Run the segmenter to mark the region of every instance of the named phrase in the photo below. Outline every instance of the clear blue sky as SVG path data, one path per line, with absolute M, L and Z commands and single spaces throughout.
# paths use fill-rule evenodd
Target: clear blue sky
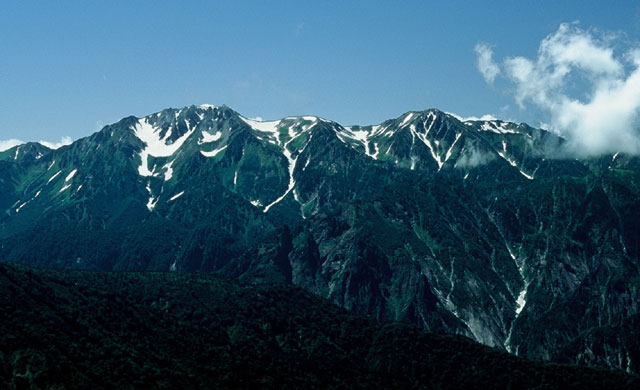
M 640 4 L 636 1 L 401 1 L 214 1 L 154 2 L 132 1 L 4 1 L 0 15 L 0 139 L 57 140 L 66 135 L 76 139 L 90 134 L 107 124 L 129 115 L 142 116 L 165 108 L 204 103 L 225 104 L 245 115 L 268 119 L 297 114 L 315 114 L 347 124 L 373 124 L 411 110 L 434 107 L 468 116 L 488 113 L 537 124 L 535 113 L 518 109 L 504 84 L 487 85 L 476 68 L 475 46 L 479 41 L 493 45 L 496 58 L 514 55 L 535 56 L 540 40 L 557 29 L 560 23 L 579 20 L 582 27 L 624 32 L 629 40 L 640 40 Z

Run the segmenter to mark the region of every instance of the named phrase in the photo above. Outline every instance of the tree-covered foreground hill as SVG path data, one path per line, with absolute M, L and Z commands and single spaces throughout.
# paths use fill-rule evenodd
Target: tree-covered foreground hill
M 107 389 L 302 388 L 454 388 L 511 389 L 534 388 L 625 389 L 640 388 L 640 379 L 620 372 L 528 361 L 484 346 L 460 336 L 428 334 L 412 326 L 398 323 L 383 324 L 351 314 L 299 288 L 274 285 L 247 285 L 205 274 L 145 273 L 104 273 L 81 271 L 50 271 L 3 263 L 0 267 L 0 381 L 1 389 Z

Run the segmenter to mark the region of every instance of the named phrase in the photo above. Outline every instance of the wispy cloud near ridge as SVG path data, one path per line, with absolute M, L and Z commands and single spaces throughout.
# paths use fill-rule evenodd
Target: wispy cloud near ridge
M 51 149 L 57 149 L 63 146 L 69 145 L 74 141 L 70 137 L 64 136 L 57 142 L 52 142 L 41 140 L 37 142 Z M 0 140 L 0 152 L 5 151 L 14 147 L 26 143 L 18 139 L 12 138 L 13 139 Z
M 70 145 L 73 141 L 70 137 L 66 136 L 63 136 L 59 142 L 50 142 L 41 140 L 39 143 L 51 149 L 57 149 L 63 146 Z
M 0 152 L 2 152 L 24 143 L 24 142 L 21 141 L 17 139 L 9 139 L 5 140 L 0 140 Z

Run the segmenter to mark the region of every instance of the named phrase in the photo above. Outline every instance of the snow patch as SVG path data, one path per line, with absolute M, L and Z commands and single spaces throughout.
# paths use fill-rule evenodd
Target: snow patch
M 519 293 L 515 303 L 516 303 L 515 316 L 514 320 L 511 325 L 506 339 L 504 343 L 505 348 L 508 352 L 512 352 L 511 338 L 514 325 L 516 321 L 520 315 L 526 304 L 526 295 L 528 290 L 529 284 L 525 276 L 524 271 L 524 260 L 519 261 L 513 253 L 510 247 L 507 244 L 507 249 L 510 255 L 514 261 L 520 275 L 523 281 L 523 288 Z M 518 352 L 516 348 L 515 354 L 517 355 Z
M 173 196 L 168 200 L 171 201 L 172 201 L 180 197 L 184 194 L 184 191 L 181 192 Z
M 201 154 L 206 157 L 214 157 L 218 154 L 223 151 L 227 148 L 227 145 L 226 145 L 208 152 L 202 151 L 201 150 Z
M 73 170 L 69 173 L 65 179 L 65 182 L 67 182 L 71 180 L 75 175 L 77 173 L 77 169 L 75 169 Z
M 300 127 L 293 124 L 288 127 L 288 133 L 289 139 L 283 143 L 280 138 L 279 128 L 282 120 L 272 121 L 257 121 L 240 116 L 241 119 L 253 129 L 261 132 L 268 133 L 272 139 L 270 142 L 282 147 L 282 151 L 288 163 L 289 180 L 289 184 L 286 191 L 278 198 L 264 208 L 263 212 L 268 212 L 270 208 L 282 200 L 295 187 L 295 181 L 293 174 L 297 159 L 301 151 L 297 151 L 295 159 L 292 152 L 288 150 L 289 144 L 295 140 L 297 136 L 307 131 L 317 123 L 318 118 L 311 116 L 305 116 L 301 119 L 310 121 L 313 123 Z M 296 120 L 299 118 L 293 117 L 288 117 L 283 120 Z M 309 144 L 313 134 L 312 133 L 307 142 L 302 150 Z M 298 199 L 294 191 L 294 198 Z M 297 127 L 298 131 L 295 130 Z
M 263 132 L 272 133 L 277 137 L 277 128 L 281 121 L 280 120 L 272 121 L 258 121 L 250 119 L 240 116 L 240 118 L 252 128 L 259 131 Z
M 377 143 L 374 143 L 374 148 L 375 152 L 370 156 L 375 160 L 377 160 L 380 151 Z
M 148 183 L 147 182 L 146 189 L 149 194 L 149 199 L 146 205 L 149 211 L 152 211 L 158 201 L 158 199 L 154 198 L 150 185 L 150 183 Z
M 173 172 L 172 165 L 175 160 L 164 165 L 164 167 L 163 167 L 165 170 L 164 180 L 167 181 L 171 179 L 173 175 Z
M 62 171 L 59 171 L 57 172 L 52 176 L 48 179 L 47 184 L 48 184 L 56 178 L 61 172 Z
M 510 159 L 506 154 L 507 152 L 507 144 L 505 140 L 502 140 L 502 152 L 499 151 L 496 153 L 511 165 L 517 169 L 518 169 L 521 174 L 526 178 L 533 181 L 534 177 L 533 176 L 525 172 L 521 169 L 518 166 L 515 160 Z
M 373 128 L 371 133 L 365 130 L 355 130 L 351 127 L 344 127 L 344 132 L 337 131 L 336 133 L 342 142 L 348 144 L 343 137 L 350 139 L 363 145 L 366 155 L 372 158 L 376 159 L 370 149 L 369 144 L 369 140 L 373 133 Z
M 401 128 L 405 126 L 412 118 L 414 115 L 414 113 L 411 113 L 407 114 L 403 121 L 400 123 L 399 127 Z
M 485 121 L 480 127 L 480 131 L 488 131 L 493 132 L 499 134 L 520 134 L 516 131 L 508 128 L 509 123 L 495 120 Z
M 365 130 L 352 131 L 348 130 L 352 135 L 354 139 L 363 143 L 365 150 L 366 155 L 370 155 L 369 149 L 368 140 L 369 133 Z
M 222 132 L 218 131 L 217 132 L 213 134 L 209 133 L 206 131 L 202 131 L 202 137 L 198 142 L 199 145 L 206 143 L 209 143 L 214 142 L 218 140 L 222 137 Z
M 385 129 L 381 126 L 383 125 L 373 125 L 371 131 L 371 135 L 374 136 L 379 134 L 383 132 L 384 130 Z
M 415 124 L 410 126 L 410 130 L 414 136 L 415 136 L 419 139 L 426 145 L 430 152 L 433 158 L 436 162 L 438 166 L 438 170 L 440 170 L 444 164 L 441 158 L 436 152 L 430 141 L 427 137 L 429 131 L 434 122 L 432 122 L 424 134 L 416 132 Z
M 462 135 L 462 133 L 457 133 L 457 134 L 454 141 L 451 145 L 449 149 L 447 151 L 445 155 L 445 162 L 448 161 L 451 156 L 453 149 L 453 148 L 458 141 Z
M 138 170 L 139 174 L 145 177 L 154 175 L 148 168 L 148 156 L 159 157 L 167 157 L 171 156 L 179 149 L 195 130 L 195 128 L 190 128 L 187 121 L 188 130 L 185 134 L 170 144 L 166 143 L 171 133 L 169 130 L 162 139 L 160 136 L 160 129 L 155 127 L 149 123 L 147 119 L 145 118 L 139 120 L 133 130 L 136 137 L 146 144 L 146 148 L 140 152 L 141 164 Z
M 516 316 L 518 316 L 521 312 L 526 304 L 526 300 L 525 299 L 527 291 L 527 290 L 526 286 L 519 294 L 516 301 Z
M 297 135 L 294 131 L 292 125 L 288 130 L 290 139 L 282 145 L 283 149 L 283 153 L 288 163 L 289 180 L 289 184 L 287 189 L 281 196 L 265 207 L 263 211 L 264 213 L 268 212 L 270 208 L 279 202 L 286 197 L 286 195 L 294 189 L 296 183 L 293 175 L 294 173 L 296 163 L 298 158 L 300 154 L 306 147 L 310 142 L 313 136 L 312 132 L 307 142 L 301 151 L 294 158 L 292 153 L 288 149 L 288 145 L 293 141 Z M 307 130 L 315 124 L 315 122 L 310 125 L 303 127 L 302 132 Z M 294 197 L 298 202 L 299 200 L 294 190 Z

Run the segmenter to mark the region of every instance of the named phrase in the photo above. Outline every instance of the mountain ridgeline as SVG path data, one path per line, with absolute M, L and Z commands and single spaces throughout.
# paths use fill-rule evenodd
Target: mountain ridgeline
M 383 321 L 406 321 L 432 332 L 462 334 L 481 342 L 523 356 L 572 363 L 603 365 L 631 372 L 640 372 L 640 276 L 638 262 L 640 251 L 640 159 L 620 154 L 585 160 L 557 157 L 565 140 L 549 132 L 522 124 L 491 120 L 464 121 L 438 110 L 411 112 L 374 126 L 346 126 L 314 116 L 289 117 L 271 122 L 248 119 L 229 108 L 205 105 L 166 110 L 142 118 L 128 117 L 70 145 L 53 151 L 37 143 L 22 144 L 0 154 L 0 259 L 44 267 L 97 270 L 214 272 L 249 282 L 292 283 L 350 310 Z

